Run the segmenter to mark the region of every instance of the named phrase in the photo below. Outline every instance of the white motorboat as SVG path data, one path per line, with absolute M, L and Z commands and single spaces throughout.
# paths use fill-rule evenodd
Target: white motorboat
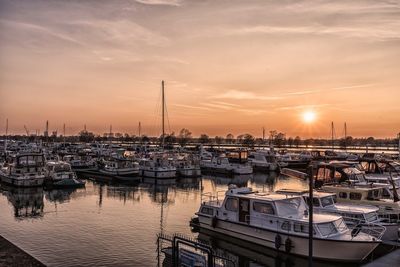
M 288 196 L 280 194 L 272 194 L 255 192 L 250 188 L 237 188 L 231 185 L 222 201 L 218 196 L 206 195 L 210 198 L 202 203 L 197 214 L 200 228 L 213 231 L 277 250 L 302 256 L 308 256 L 308 233 L 309 229 L 307 208 L 302 196 Z M 356 233 L 349 229 L 341 216 L 322 214 L 315 214 L 313 226 L 314 236 L 313 241 L 314 245 L 313 256 L 319 259 L 335 261 L 352 261 L 359 262 L 366 258 L 379 244 L 380 240 L 361 231 Z
M 253 169 L 251 165 L 247 164 L 230 163 L 228 159 L 229 158 L 227 158 L 223 156 L 218 156 L 220 157 L 214 157 L 210 160 L 201 160 L 200 162 L 200 166 L 202 170 L 209 171 L 215 173 L 230 175 L 238 175 L 251 174 L 253 173 Z
M 337 203 L 336 198 L 337 198 L 335 193 L 331 193 L 316 191 L 313 194 L 313 210 L 318 213 L 335 214 L 343 217 L 347 225 L 351 229 L 362 227 L 364 231 L 382 240 L 399 240 L 399 224 L 387 222 L 385 219 L 379 218 L 378 213 L 379 207 L 368 205 L 357 205 L 349 203 Z M 306 205 L 310 203 L 308 190 L 285 189 L 281 189 L 275 192 L 277 193 L 291 195 L 300 195 L 305 199 Z
M 13 163 L 3 167 L 0 171 L 0 178 L 2 182 L 15 186 L 20 187 L 29 187 L 42 186 L 44 182 L 45 177 L 44 172 L 44 158 L 43 154 L 20 154 L 13 159 Z
M 139 168 L 139 164 L 136 162 L 127 159 L 123 159 L 111 158 L 113 159 L 103 161 L 99 170 L 100 173 L 113 177 L 117 177 L 117 175 L 119 179 L 127 180 L 131 180 L 128 178 L 138 176 L 140 171 Z
M 153 155 L 153 157 L 151 158 L 146 158 L 141 160 L 139 164 L 140 172 L 143 177 L 162 179 L 169 179 L 176 178 L 177 174 L 177 170 L 175 166 L 172 165 L 172 163 L 161 155 Z
M 76 175 L 74 171 L 73 172 L 69 163 L 61 161 L 47 161 L 45 167 L 45 172 L 46 178 L 45 182 L 47 186 L 54 187 L 79 187 L 85 185 L 85 181 L 79 180 Z
M 258 151 L 251 153 L 248 159 L 250 163 L 254 170 L 263 171 L 275 171 L 279 170 L 280 167 L 274 154 L 273 154 L 268 151 L 264 151 L 260 150 L 262 151 Z
M 201 170 L 199 160 L 192 155 L 186 155 L 182 157 L 180 156 L 179 156 L 174 159 L 174 164 L 176 168 L 177 174 L 178 176 L 183 177 L 200 177 L 201 175 Z

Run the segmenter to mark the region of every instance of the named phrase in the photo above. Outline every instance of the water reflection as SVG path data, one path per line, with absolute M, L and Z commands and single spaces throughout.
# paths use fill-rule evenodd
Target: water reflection
M 50 202 L 58 204 L 66 203 L 70 201 L 71 200 L 71 196 L 73 193 L 77 191 L 77 189 L 75 188 L 66 188 L 64 189 L 55 189 L 49 190 L 45 192 L 45 198 Z
M 17 188 L 9 186 L 2 184 L 0 187 L 2 195 L 6 196 L 9 203 L 11 203 L 14 209 L 14 217 L 21 220 L 31 218 L 41 218 L 43 215 L 44 206 L 43 195 L 43 188 L 39 187 L 35 188 Z
M 207 233 L 193 233 L 189 225 L 190 218 L 194 216 L 200 205 L 202 192 L 225 191 L 230 183 L 239 186 L 250 186 L 257 190 L 270 191 L 281 188 L 306 186 L 305 182 L 280 177 L 273 173 L 268 175 L 256 173 L 252 175 L 227 177 L 207 175 L 202 178 L 192 178 L 161 180 L 147 178 L 136 184 L 123 184 L 110 181 L 103 182 L 88 180 L 85 188 L 44 191 L 40 188 L 22 189 L 1 187 L 0 204 L 1 223 L 0 232 L 31 252 L 48 266 L 157 266 L 156 242 L 157 234 L 161 232 L 168 234 L 180 233 L 186 236 L 208 240 L 218 249 L 240 264 L 236 266 L 292 266 L 292 261 L 285 258 L 275 258 L 275 254 L 270 255 L 264 251 L 259 252 L 247 249 L 254 246 L 238 244 L 217 236 L 210 237 Z M 38 218 L 44 219 L 31 221 L 24 220 L 20 223 L 15 223 L 15 218 Z M 303 259 L 297 259 L 293 261 L 297 267 Z M 14 210 L 15 217 L 11 212 L 5 212 Z M 49 242 L 42 242 L 44 237 Z

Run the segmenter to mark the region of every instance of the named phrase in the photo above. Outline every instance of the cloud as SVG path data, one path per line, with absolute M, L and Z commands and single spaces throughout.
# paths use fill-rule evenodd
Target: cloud
M 176 6 L 180 6 L 182 1 L 180 0 L 134 0 L 137 2 L 141 4 L 152 5 L 163 5 Z
M 228 99 L 247 100 L 277 100 L 282 99 L 282 97 L 274 96 L 266 96 L 258 95 L 252 92 L 246 91 L 232 90 L 230 90 L 224 93 L 212 96 L 212 98 L 221 99 Z

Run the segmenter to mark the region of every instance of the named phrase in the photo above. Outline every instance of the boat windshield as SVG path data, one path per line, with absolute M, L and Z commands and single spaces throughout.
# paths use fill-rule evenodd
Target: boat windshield
M 281 200 L 275 201 L 275 205 L 277 210 L 277 214 L 281 216 L 287 216 L 294 215 L 298 217 L 303 216 L 304 213 L 306 209 L 305 203 L 303 202 L 302 198 L 298 197 L 298 198 L 283 199 Z
M 377 220 L 378 220 L 377 213 L 375 212 L 370 212 L 365 214 L 365 218 L 366 222 L 373 222 Z
M 319 230 L 322 236 L 327 236 L 335 234 L 339 232 L 342 232 L 347 230 L 348 229 L 342 218 L 339 219 L 333 222 L 321 223 L 317 224 Z
M 71 169 L 70 165 L 66 164 L 63 164 L 59 165 L 55 165 L 54 167 L 54 171 L 57 172 L 66 172 L 71 171 Z
M 357 182 L 366 182 L 366 180 L 363 174 L 359 169 L 353 167 L 343 168 L 343 172 L 347 174 L 350 180 Z
M 330 196 L 326 196 L 328 197 L 322 197 L 321 200 L 321 204 L 323 207 L 330 206 L 334 204 L 334 201 L 332 197 Z

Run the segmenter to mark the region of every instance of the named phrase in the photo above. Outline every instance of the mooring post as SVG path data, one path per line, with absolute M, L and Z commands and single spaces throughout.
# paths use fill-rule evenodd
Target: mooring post
M 314 180 L 313 175 L 313 168 L 312 166 L 310 167 L 309 178 L 309 216 L 309 260 L 308 266 L 311 267 L 313 266 L 313 190 L 314 186 L 313 184 Z

